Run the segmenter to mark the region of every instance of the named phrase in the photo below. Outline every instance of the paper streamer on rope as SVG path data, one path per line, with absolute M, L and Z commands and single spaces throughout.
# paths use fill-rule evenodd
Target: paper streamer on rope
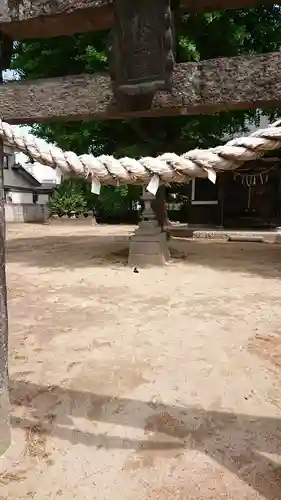
M 55 181 L 56 179 L 56 185 L 60 185 L 62 180 L 62 176 L 63 176 L 62 172 L 59 167 L 56 167 L 55 172 L 55 177 L 56 175 Z
M 147 187 L 146 188 L 147 191 L 151 193 L 151 194 L 155 196 L 158 190 L 159 186 L 160 180 L 158 175 L 153 175 L 153 176 L 150 181 Z
M 208 171 L 207 172 L 208 178 L 214 185 L 216 182 L 216 171 L 214 169 L 210 168 L 204 170 Z
M 94 194 L 99 195 L 101 190 L 101 185 L 100 181 L 96 177 L 92 176 L 91 185 L 91 192 Z

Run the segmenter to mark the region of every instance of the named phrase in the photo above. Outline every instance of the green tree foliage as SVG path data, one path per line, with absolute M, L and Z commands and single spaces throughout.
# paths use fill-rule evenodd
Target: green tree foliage
M 86 203 L 82 188 L 79 185 L 79 183 L 74 183 L 68 180 L 64 180 L 60 186 L 58 186 L 50 199 L 49 204 L 51 213 L 61 216 L 65 215 L 69 215 L 73 213 L 78 214 L 84 213 L 86 209 Z
M 33 126 L 34 133 L 66 149 L 72 149 L 78 153 L 113 154 L 117 157 L 124 155 L 134 156 L 155 154 L 168 151 L 180 153 L 195 147 L 209 147 L 220 143 L 224 136 L 246 130 L 248 122 L 259 124 L 259 112 L 251 110 L 223 112 L 210 115 L 149 118 L 117 121 L 100 121 L 67 123 L 63 122 Z M 252 9 L 224 11 L 201 14 L 187 14 L 182 17 L 177 29 L 178 39 L 177 60 L 180 62 L 246 54 L 262 53 L 279 50 L 281 43 L 281 19 L 279 6 L 271 5 Z M 23 79 L 31 79 L 62 76 L 71 74 L 90 73 L 107 70 L 107 59 L 105 49 L 108 32 L 96 32 L 66 37 L 25 41 L 17 44 L 13 61 L 13 68 L 19 71 Z M 111 206 L 109 193 L 115 193 L 119 201 L 127 196 L 131 199 L 130 186 L 125 197 L 112 187 L 104 191 L 104 197 Z
M 50 199 L 49 206 L 52 214 L 56 214 L 60 216 L 64 215 L 88 213 L 90 211 L 96 213 L 101 220 L 105 220 L 109 216 L 116 222 L 128 218 L 128 213 L 132 213 L 133 204 L 139 199 L 141 188 L 138 186 L 122 186 L 114 188 L 111 186 L 102 186 L 101 192 L 99 196 L 92 194 L 90 184 L 80 180 L 64 180 L 55 190 Z M 134 223 L 137 217 L 137 212 L 132 220 Z

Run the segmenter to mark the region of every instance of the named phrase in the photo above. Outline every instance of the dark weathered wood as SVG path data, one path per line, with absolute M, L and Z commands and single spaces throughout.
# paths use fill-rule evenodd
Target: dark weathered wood
M 8 354 L 8 318 L 7 295 L 6 272 L 6 234 L 5 211 L 4 169 L 4 143 L 2 138 L 0 138 L 0 456 L 7 450 L 10 445 L 11 441 L 10 412 L 9 385 Z M 0 88 L 3 84 L 3 69 L 9 66 L 11 51 L 10 42 L 1 32 L 0 55 Z
M 55 79 L 50 79 L 0 85 L 0 115 L 3 120 L 16 124 L 21 123 L 44 122 L 55 120 L 106 119 L 115 119 L 121 117 L 175 115 L 180 114 L 191 115 L 203 113 L 210 113 L 221 110 L 262 107 L 280 105 L 281 101 L 281 53 L 270 53 L 252 57 L 245 57 L 225 58 L 209 60 L 198 63 L 186 63 L 176 65 L 173 77 L 172 92 L 160 92 L 155 95 L 151 109 L 127 113 L 121 112 L 114 100 L 109 76 L 104 74 L 72 76 Z
M 16 40 L 31 38 L 49 37 L 75 33 L 106 29 L 110 28 L 113 24 L 114 18 L 112 5 L 114 0 L 0 0 L 0 25 L 2 30 Z M 228 9 L 247 8 L 261 4 L 266 4 L 281 3 L 280 1 L 265 0 L 262 2 L 259 0 L 180 0 L 180 6 L 182 10 L 194 12 L 211 11 L 223 9 Z
M 0 0 L 0 29 L 15 40 L 34 38 L 50 37 L 106 29 L 111 27 L 113 23 L 113 17 L 112 0 L 5 0 Z
M 5 204 L 4 181 L 4 149 L 3 140 L 0 138 L 0 456 L 6 451 L 10 444 L 10 423 L 9 419 L 10 415 L 9 394 L 8 373 L 8 321 L 7 298 L 5 255 L 6 251 L 5 246 L 5 235 L 6 231 L 5 224 Z M 0 46 L 0 87 L 3 82 L 2 71 L 5 52 L 3 50 L 3 46 Z
M 114 26 L 111 32 L 109 58 L 109 70 L 113 85 L 114 94 L 120 107 L 127 110 L 146 109 L 151 103 L 155 92 L 159 90 L 170 90 L 172 73 L 174 66 L 174 53 L 175 41 L 173 17 L 170 0 L 159 0 L 151 4 L 151 0 L 143 0 L 137 3 L 130 0 L 114 0 Z
M 3 170 L 3 142 L 0 138 L 0 455 L 2 455 L 7 449 L 10 444 L 9 405 L 8 382 L 8 322 L 7 299 L 6 279 L 5 260 L 5 206 L 4 193 Z

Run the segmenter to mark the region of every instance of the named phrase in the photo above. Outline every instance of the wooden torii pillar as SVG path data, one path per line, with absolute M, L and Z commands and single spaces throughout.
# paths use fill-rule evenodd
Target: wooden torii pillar
M 0 140 L 0 456 L 10 446 L 10 428 L 9 415 L 10 407 L 9 402 L 8 379 L 8 321 L 7 298 L 6 275 L 6 270 L 5 255 L 6 251 L 5 238 L 6 227 L 5 220 L 5 204 L 4 181 L 4 145 L 2 137 Z M 0 35 L 0 85 L 4 83 L 2 73 L 5 68 L 9 66 L 12 53 L 12 41 L 2 33 Z
M 62 119 L 78 120 L 85 119 L 114 119 L 130 117 L 209 113 L 223 109 L 230 109 L 280 105 L 281 100 L 280 53 L 266 54 L 253 57 L 226 58 L 192 63 L 176 64 L 174 58 L 175 32 L 173 14 L 175 10 L 198 12 L 232 8 L 248 8 L 258 4 L 257 0 L 137 0 L 23 0 L 0 0 L 0 13 L 1 69 L 8 69 L 13 41 L 31 38 L 51 37 L 112 28 L 109 44 L 110 60 L 109 75 L 84 75 L 12 84 L 0 86 L 0 118 L 10 123 L 25 123 L 44 122 Z M 9 446 L 9 400 L 8 396 L 7 311 L 5 265 L 5 225 L 3 183 L 0 187 L 0 406 L 0 455 Z M 151 212 L 151 195 L 145 194 L 144 232 L 131 242 L 138 250 L 131 248 L 130 261 L 134 265 L 141 254 L 140 263 L 152 256 L 151 263 L 163 263 L 167 257 L 165 243 Z M 149 250 L 145 256 L 139 252 L 139 242 L 145 250 L 145 243 L 149 240 Z M 264 0 L 263 4 L 281 3 L 268 0 Z

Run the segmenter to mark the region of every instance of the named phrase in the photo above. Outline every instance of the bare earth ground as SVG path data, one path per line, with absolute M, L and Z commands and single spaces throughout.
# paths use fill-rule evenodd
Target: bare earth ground
M 73 500 L 185 500 L 254 499 L 281 500 L 281 245 L 171 241 L 177 257 L 165 268 L 141 270 L 138 275 L 125 265 L 128 236 L 133 228 L 58 224 L 44 225 L 11 225 L 8 229 L 8 269 L 10 328 L 10 352 L 13 444 L 6 457 L 1 459 L 0 499 Z

